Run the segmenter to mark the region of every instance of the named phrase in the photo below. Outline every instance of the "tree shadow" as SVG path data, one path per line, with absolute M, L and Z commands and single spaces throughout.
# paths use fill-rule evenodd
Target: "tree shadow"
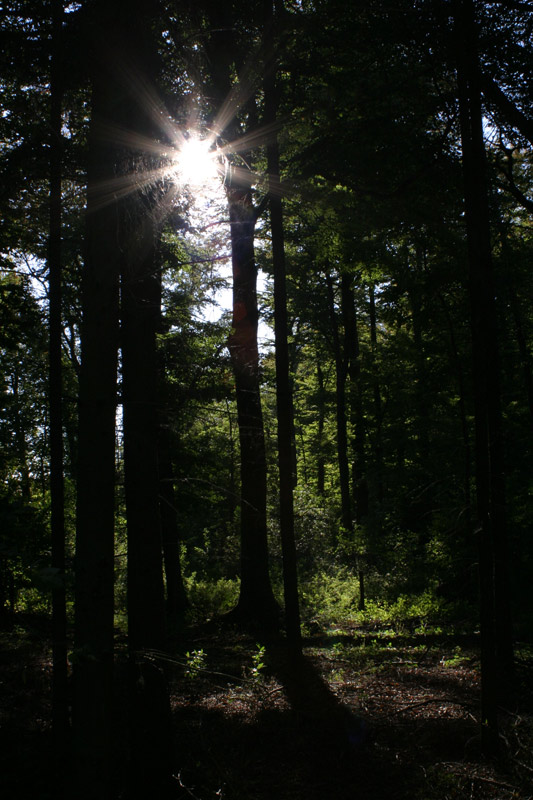
M 254 713 L 228 713 L 215 701 L 206 705 L 205 701 L 182 704 L 175 713 L 176 775 L 183 796 L 201 799 L 218 796 L 231 800 L 331 800 L 406 800 L 412 796 L 408 788 L 413 782 L 413 764 L 396 756 L 398 748 L 376 740 L 373 722 L 337 698 L 308 656 L 295 660 L 289 657 L 283 647 L 270 645 L 268 657 L 269 671 L 282 686 L 283 702 L 276 704 L 258 702 Z

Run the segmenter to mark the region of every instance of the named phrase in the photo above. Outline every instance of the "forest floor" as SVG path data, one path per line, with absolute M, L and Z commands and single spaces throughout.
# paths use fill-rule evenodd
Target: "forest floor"
M 479 660 L 476 636 L 452 636 L 444 633 L 414 634 L 405 631 L 344 625 L 316 631 L 304 641 L 304 658 L 296 669 L 278 644 L 262 650 L 254 639 L 211 625 L 191 629 L 178 652 L 167 660 L 175 735 L 175 797 L 202 800 L 529 800 L 533 797 L 533 691 L 531 685 L 532 649 L 519 650 L 514 707 L 501 712 L 502 756 L 498 762 L 489 762 L 480 755 Z M 50 721 L 50 656 L 45 623 L 41 619 L 20 617 L 10 631 L 1 633 L 0 680 L 0 788 L 8 799 L 55 800 Z

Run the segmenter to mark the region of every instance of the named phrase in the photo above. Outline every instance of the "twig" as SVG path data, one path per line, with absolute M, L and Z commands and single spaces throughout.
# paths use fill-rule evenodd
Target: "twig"
M 492 785 L 504 788 L 514 792 L 518 791 L 517 787 L 509 784 L 505 782 L 498 781 L 494 779 L 484 777 L 477 774 L 471 776 L 472 780 L 476 780 L 482 782 Z
M 456 775 L 463 775 L 477 781 L 504 788 L 514 792 L 518 791 L 517 787 L 505 782 L 495 780 L 495 779 L 482 776 L 477 773 L 465 775 L 467 774 L 460 767 L 462 766 L 452 762 L 439 762 L 435 766 L 441 766 L 451 768 L 451 772 Z M 459 769 L 457 769 L 458 765 Z
M 200 800 L 197 795 L 195 795 L 191 789 L 184 784 L 181 778 L 181 773 L 177 773 L 179 774 L 171 776 L 179 783 L 180 787 L 184 789 L 187 793 L 190 796 L 196 800 Z

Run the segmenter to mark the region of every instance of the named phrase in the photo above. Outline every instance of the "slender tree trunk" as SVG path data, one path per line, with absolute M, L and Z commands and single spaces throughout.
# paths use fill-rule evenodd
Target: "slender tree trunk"
M 317 396 L 318 424 L 317 447 L 317 492 L 319 496 L 324 497 L 325 493 L 325 469 L 324 446 L 325 405 L 325 394 L 324 379 L 323 372 L 317 356 L 317 381 L 318 385 Z
M 241 465 L 241 580 L 239 602 L 233 613 L 235 618 L 255 627 L 272 630 L 278 626 L 278 608 L 272 591 L 269 573 L 266 514 L 267 476 L 265 444 L 260 392 L 259 357 L 257 337 L 258 321 L 257 292 L 257 271 L 254 248 L 255 227 L 259 212 L 254 207 L 251 187 L 252 177 L 246 165 L 238 168 L 232 163 L 229 168 L 226 183 L 231 235 L 233 290 L 232 332 L 228 341 L 235 382 Z M 233 11 L 230 5 L 213 2 L 208 3 L 212 32 L 206 46 L 212 63 L 212 92 L 218 105 L 220 133 L 233 142 L 243 133 L 235 118 L 238 109 L 230 105 L 239 101 L 239 88 L 232 80 L 233 71 L 238 69 L 239 48 L 235 41 Z M 252 100 L 247 106 L 249 120 L 256 115 Z M 249 156 L 243 154 L 243 164 L 248 163 Z M 221 112 L 230 110 L 230 119 Z
M 373 439 L 375 484 L 375 488 L 376 498 L 379 503 L 384 499 L 383 471 L 383 438 L 382 431 L 383 409 L 381 390 L 377 365 L 377 320 L 376 315 L 375 292 L 374 284 L 369 284 L 369 301 L 372 369 L 373 379 L 373 390 L 375 422 L 375 430 Z
M 28 462 L 28 457 L 27 436 L 23 419 L 22 403 L 19 391 L 20 375 L 21 371 L 18 364 L 13 371 L 11 389 L 12 387 L 15 415 L 14 429 L 15 437 L 15 446 L 17 451 L 20 477 L 20 487 L 22 498 L 26 501 L 30 501 L 31 497 L 31 485 L 30 472 Z M 44 473 L 44 468 L 42 474 L 41 486 L 43 495 L 46 493 L 46 484 L 43 477 Z
M 349 393 L 349 404 L 353 438 L 352 485 L 353 508 L 355 521 L 358 526 L 363 526 L 368 515 L 368 487 L 366 475 L 365 442 L 365 427 L 363 413 L 361 385 L 360 353 L 356 311 L 352 276 L 344 276 L 341 287 L 342 295 L 342 314 L 344 325 L 344 350 L 348 359 Z M 357 567 L 359 579 L 359 610 L 365 610 L 365 580 L 363 556 L 360 552 L 357 558 Z
M 62 118 L 61 41 L 63 10 L 62 0 L 53 0 L 52 12 L 51 93 L 50 124 L 51 131 L 50 154 L 50 211 L 48 257 L 49 281 L 49 335 L 50 339 L 49 374 L 50 440 L 50 472 L 52 567 L 57 571 L 58 585 L 54 588 L 52 596 L 53 643 L 52 647 L 53 669 L 53 724 L 59 752 L 63 752 L 69 723 L 67 681 L 67 632 L 65 578 L 65 537 L 64 514 L 63 449 L 62 381 L 61 348 L 62 319 L 61 306 L 61 216 Z
M 278 452 L 280 499 L 280 527 L 282 548 L 285 610 L 288 644 L 295 655 L 301 655 L 301 637 L 296 548 L 294 530 L 293 467 L 293 395 L 289 361 L 286 274 L 282 202 L 281 197 L 279 148 L 276 137 L 267 146 L 267 169 L 269 178 L 270 215 L 272 242 L 272 255 L 274 275 L 274 309 Z M 265 22 L 264 46 L 267 57 L 265 65 L 264 89 L 265 107 L 265 125 L 275 124 L 279 99 L 279 93 L 276 84 L 276 66 L 274 32 L 274 15 L 273 0 L 265 0 L 264 8 Z
M 234 427 L 232 415 L 232 411 L 229 400 L 226 398 L 226 409 L 229 432 L 229 439 L 228 443 L 229 453 L 229 464 L 230 470 L 229 479 L 230 479 L 227 505 L 228 511 L 228 532 L 231 533 L 235 532 L 235 513 L 238 506 L 238 491 L 236 473 L 236 444 L 234 432 Z
M 176 633 L 182 624 L 185 610 L 189 607 L 182 576 L 180 552 L 180 541 L 174 482 L 174 473 L 169 443 L 168 427 L 164 423 L 160 425 L 158 454 L 161 528 L 164 568 L 166 589 L 166 610 L 169 633 Z
M 346 385 L 348 373 L 348 360 L 341 346 L 337 316 L 335 310 L 333 282 L 329 272 L 326 276 L 328 292 L 329 309 L 336 370 L 336 413 L 337 435 L 337 452 L 341 498 L 341 524 L 345 531 L 353 534 L 353 527 L 352 506 L 350 488 L 350 475 L 348 453 L 347 418 L 346 407 Z M 347 277 L 343 275 L 342 280 Z
M 182 576 L 177 505 L 176 501 L 174 468 L 172 459 L 171 428 L 167 408 L 167 400 L 169 396 L 169 389 L 167 385 L 165 360 L 163 348 L 159 348 L 157 358 L 159 399 L 158 408 L 158 450 L 159 508 L 166 593 L 166 612 L 168 632 L 175 635 L 183 624 L 185 610 L 189 607 Z M 168 329 L 162 311 L 162 275 L 160 254 L 158 245 L 157 250 L 157 270 L 155 276 L 157 283 L 158 334 L 166 333 Z
M 414 265 L 406 265 L 407 282 L 407 294 L 411 310 L 414 350 L 414 361 L 416 381 L 414 396 L 416 406 L 417 426 L 419 445 L 419 462 L 423 472 L 426 472 L 430 451 L 429 429 L 430 423 L 429 405 L 431 398 L 428 394 L 427 387 L 427 374 L 424 347 L 424 342 L 422 320 L 422 300 L 418 277 L 423 268 L 423 254 L 421 246 L 416 245 Z
M 497 706 L 502 690 L 512 671 L 513 657 L 507 579 L 507 557 L 504 504 L 505 496 L 499 374 L 499 359 L 490 240 L 490 230 L 486 176 L 486 160 L 483 137 L 474 9 L 471 0 L 455 0 L 455 19 L 457 50 L 457 66 L 465 195 L 465 212 L 468 244 L 474 386 L 477 511 L 478 516 L 481 610 L 482 743 L 486 754 L 492 754 L 498 750 Z
M 459 399 L 459 412 L 461 423 L 461 433 L 463 442 L 464 460 L 464 480 L 463 484 L 465 529 L 468 536 L 472 531 L 472 503 L 471 490 L 472 468 L 472 457 L 469 426 L 467 417 L 466 402 L 466 392 L 464 372 L 461 362 L 452 319 L 444 297 L 439 293 L 438 297 L 445 315 L 449 331 L 451 356 L 454 370 L 456 374 Z

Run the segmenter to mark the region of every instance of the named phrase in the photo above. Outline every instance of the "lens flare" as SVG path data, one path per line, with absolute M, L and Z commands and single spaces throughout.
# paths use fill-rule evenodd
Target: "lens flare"
M 218 176 L 217 154 L 212 148 L 212 144 L 210 140 L 191 135 L 180 144 L 176 155 L 175 168 L 179 182 L 194 188 L 202 187 L 214 180 Z

